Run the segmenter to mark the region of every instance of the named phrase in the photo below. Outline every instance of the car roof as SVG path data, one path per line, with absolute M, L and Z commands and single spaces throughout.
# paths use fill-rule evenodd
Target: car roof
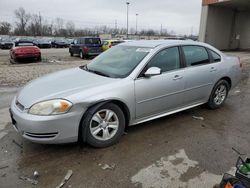
M 89 36 L 91 37 L 79 37 L 80 39 L 93 38 L 100 39 L 100 37 L 93 37 Z
M 204 43 L 196 42 L 197 41 L 183 40 L 140 40 L 136 41 L 131 41 L 120 44 L 121 45 L 131 46 L 144 47 L 154 48 L 161 45 L 167 46 L 180 45 L 200 45 L 204 46 Z

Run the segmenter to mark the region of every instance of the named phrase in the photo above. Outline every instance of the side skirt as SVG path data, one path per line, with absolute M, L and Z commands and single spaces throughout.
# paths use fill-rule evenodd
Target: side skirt
M 169 115 L 182 111 L 192 108 L 193 108 L 200 105 L 205 104 L 205 102 L 200 102 L 202 103 L 197 103 L 192 105 L 181 108 L 171 111 L 166 112 L 159 114 L 158 114 L 144 118 L 139 119 L 134 122 L 135 123 L 130 124 L 130 126 L 138 124 L 152 120 L 163 117 Z

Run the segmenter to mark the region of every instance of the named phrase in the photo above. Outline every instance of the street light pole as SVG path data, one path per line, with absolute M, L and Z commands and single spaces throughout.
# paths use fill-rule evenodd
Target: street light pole
M 126 2 L 127 8 L 127 40 L 128 38 L 129 27 L 128 29 L 129 26 L 128 25 L 128 16 L 129 6 L 130 2 Z
M 138 15 L 140 14 L 136 13 L 136 36 L 137 34 L 137 29 L 138 19 Z

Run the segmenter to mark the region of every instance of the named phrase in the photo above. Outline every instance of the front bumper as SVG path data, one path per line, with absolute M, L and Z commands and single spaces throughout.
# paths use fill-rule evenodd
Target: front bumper
M 65 143 L 76 142 L 78 139 L 78 132 L 79 126 L 83 112 L 80 112 L 72 110 L 65 114 L 49 116 L 40 116 L 28 114 L 28 113 L 24 111 L 26 110 L 22 111 L 16 106 L 14 98 L 11 105 L 10 112 L 13 125 L 17 132 L 18 132 L 25 138 L 33 142 L 50 144 Z

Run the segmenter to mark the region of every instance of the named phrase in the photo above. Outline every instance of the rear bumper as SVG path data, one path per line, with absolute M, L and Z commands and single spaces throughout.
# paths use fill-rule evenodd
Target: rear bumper
M 37 143 L 51 144 L 64 143 L 76 142 L 78 139 L 78 132 L 80 121 L 82 116 L 82 112 L 73 111 L 65 114 L 60 115 L 46 116 L 38 116 L 29 114 L 26 112 L 22 111 L 17 107 L 15 103 L 15 98 L 11 105 L 10 112 L 13 125 L 16 131 L 20 133 L 24 138 Z

